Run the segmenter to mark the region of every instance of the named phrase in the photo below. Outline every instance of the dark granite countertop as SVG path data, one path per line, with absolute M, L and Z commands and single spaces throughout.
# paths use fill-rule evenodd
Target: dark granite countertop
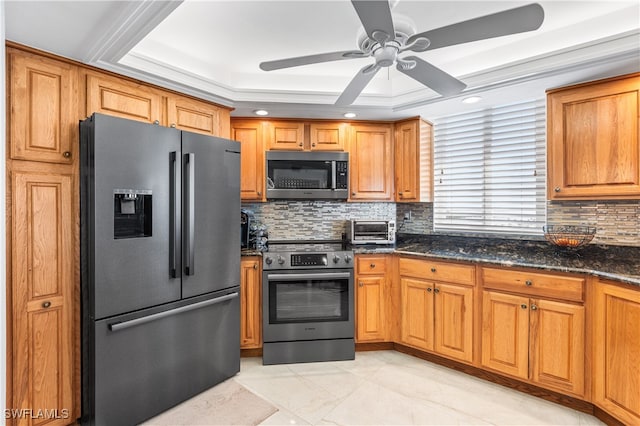
M 252 249 L 242 249 L 241 251 L 241 255 L 242 257 L 247 256 L 262 256 L 262 252 L 258 250 Z
M 633 247 L 591 244 L 578 249 L 562 249 L 544 241 L 465 237 L 437 235 L 399 234 L 396 246 L 354 246 L 354 252 L 359 254 L 392 253 L 415 255 L 431 258 L 473 262 L 506 266 L 524 267 L 552 271 L 589 274 L 630 284 L 640 286 L 640 247 Z

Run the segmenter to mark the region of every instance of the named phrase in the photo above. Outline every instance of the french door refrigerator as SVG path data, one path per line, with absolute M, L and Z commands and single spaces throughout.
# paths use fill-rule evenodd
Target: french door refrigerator
M 81 147 L 81 266 L 82 332 L 82 424 L 119 425 L 136 424 L 159 413 L 237 373 L 240 360 L 239 335 L 240 225 L 240 146 L 237 142 L 104 115 L 96 113 L 80 123 Z

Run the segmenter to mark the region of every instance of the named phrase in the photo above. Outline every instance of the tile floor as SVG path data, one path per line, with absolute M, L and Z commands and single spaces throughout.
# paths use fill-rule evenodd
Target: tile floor
M 262 425 L 516 425 L 604 425 L 592 416 L 482 380 L 394 351 L 358 352 L 354 361 L 263 366 L 261 358 L 242 358 L 240 373 L 233 379 L 276 406 L 280 410 L 263 421 Z

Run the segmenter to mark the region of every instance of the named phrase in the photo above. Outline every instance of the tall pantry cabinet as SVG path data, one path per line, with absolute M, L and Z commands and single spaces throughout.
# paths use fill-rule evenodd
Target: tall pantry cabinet
M 80 326 L 79 149 L 79 121 L 96 112 L 222 137 L 230 137 L 229 109 L 221 106 L 46 54 L 8 42 L 6 51 L 7 72 L 7 213 L 7 409 L 28 410 L 6 420 L 7 424 L 32 425 L 38 424 L 63 425 L 75 423 L 80 414 Z

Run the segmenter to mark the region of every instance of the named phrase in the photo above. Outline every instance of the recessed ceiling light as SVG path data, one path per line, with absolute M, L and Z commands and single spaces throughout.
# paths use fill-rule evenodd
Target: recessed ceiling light
M 352 118 L 356 117 L 356 114 L 352 112 L 348 112 L 343 114 L 343 116 L 346 118 Z
M 259 116 L 265 116 L 269 114 L 267 110 L 259 109 L 260 110 L 255 110 L 254 113 Z
M 471 104 L 479 102 L 482 98 L 478 96 L 472 96 L 463 99 L 462 102 L 467 104 Z

